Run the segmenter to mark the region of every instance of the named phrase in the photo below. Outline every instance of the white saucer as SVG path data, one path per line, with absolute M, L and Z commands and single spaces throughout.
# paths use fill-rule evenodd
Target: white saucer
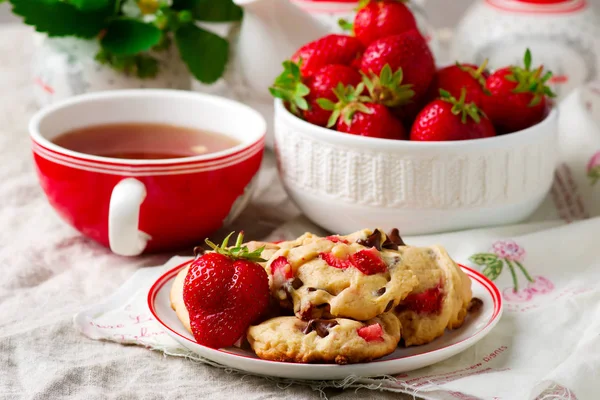
M 502 312 L 502 302 L 501 295 L 495 285 L 480 273 L 467 267 L 461 267 L 472 279 L 473 296 L 483 300 L 483 306 L 479 312 L 469 316 L 462 328 L 447 333 L 442 337 L 427 345 L 408 348 L 399 348 L 390 355 L 368 363 L 347 365 L 309 364 L 299 364 L 261 360 L 252 352 L 233 347 L 219 350 L 212 349 L 198 344 L 193 337 L 183 326 L 170 306 L 169 294 L 172 282 L 179 270 L 189 264 L 187 262 L 163 274 L 148 291 L 148 306 L 155 319 L 166 328 L 167 333 L 189 350 L 211 361 L 233 368 L 255 374 L 292 379 L 323 380 L 343 379 L 351 375 L 365 377 L 371 377 L 396 374 L 425 367 L 444 360 L 465 350 L 486 336 L 500 319 Z

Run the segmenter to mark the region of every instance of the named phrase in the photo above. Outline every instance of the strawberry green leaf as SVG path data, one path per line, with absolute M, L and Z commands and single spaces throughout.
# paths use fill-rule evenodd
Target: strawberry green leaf
M 528 48 L 525 53 L 524 60 L 524 65 L 526 70 L 528 71 L 531 69 L 532 59 L 532 54 L 529 48 Z
M 410 103 L 415 94 L 411 84 L 402 84 L 403 78 L 403 72 L 402 68 L 398 68 L 397 72 L 393 72 L 390 65 L 386 64 L 382 69 L 379 75 L 372 73 L 369 75 L 362 73 L 362 78 L 363 84 L 367 89 L 370 95 L 371 101 L 389 107 L 397 107 Z
M 176 43 L 182 58 L 195 78 L 204 83 L 214 83 L 223 75 L 228 59 L 229 46 L 227 41 L 219 36 L 203 29 L 192 24 L 181 26 L 175 33 Z
M 342 30 L 349 32 L 352 32 L 354 28 L 354 24 L 344 19 L 339 19 L 338 22 L 338 24 Z
M 536 95 L 538 96 L 534 96 L 528 105 L 528 107 L 534 107 L 540 104 L 542 99 L 542 96 Z
M 381 71 L 380 75 L 380 79 L 382 83 L 383 84 L 387 84 L 391 83 L 392 75 L 392 70 L 389 64 L 386 64 Z
M 173 0 L 172 8 L 175 10 L 190 10 L 193 16 L 196 20 L 210 22 L 224 22 L 237 21 L 241 20 L 243 13 L 242 9 L 238 6 L 234 4 L 232 0 Z
M 298 63 L 288 60 L 283 63 L 284 71 L 276 78 L 274 83 L 269 89 L 270 93 L 275 97 L 284 100 L 289 107 L 291 112 L 296 115 L 301 116 L 300 110 L 309 110 L 309 103 L 303 98 L 310 93 L 310 89 L 302 82 L 302 78 L 300 72 L 301 59 Z
M 121 18 L 111 21 L 104 36 L 101 41 L 102 47 L 108 51 L 116 55 L 132 55 L 149 50 L 160 42 L 162 35 L 161 31 L 155 26 L 138 20 L 126 18 Z
M 205 243 L 215 252 L 226 256 L 234 260 L 239 260 L 241 259 L 256 262 L 265 262 L 267 261 L 260 256 L 264 250 L 264 246 L 254 251 L 250 252 L 247 246 L 243 245 L 244 233 L 240 232 L 237 238 L 236 243 L 233 247 L 228 247 L 229 240 L 234 233 L 232 231 L 223 241 L 221 245 L 217 245 L 208 239 L 205 239 Z
M 317 99 L 317 102 L 320 107 L 325 110 L 329 111 L 333 111 L 335 108 L 335 103 L 328 99 L 324 98 L 319 98 L 321 99 Z
M 296 96 L 294 99 L 294 102 L 300 109 L 305 111 L 309 109 L 309 107 L 308 103 L 305 98 L 304 98 L 300 96 Z
M 339 109 L 335 109 L 332 113 L 328 121 L 327 126 L 329 128 L 330 128 L 334 127 L 337 123 L 339 119 L 341 114 L 341 110 Z
M 542 77 L 541 81 L 544 83 L 545 83 L 551 79 L 553 75 L 554 74 L 550 71 L 547 71 L 543 77 Z
M 107 19 L 115 12 L 111 7 L 91 12 L 85 12 L 78 9 L 74 6 L 57 0 L 9 0 L 13 7 L 13 13 L 23 17 L 24 23 L 34 26 L 36 31 L 45 33 L 49 36 L 74 36 L 82 38 L 91 38 L 97 35 L 105 27 Z
M 443 89 L 439 89 L 439 92 L 442 98 L 449 98 L 453 96 L 447 91 Z
M 81 11 L 91 11 L 103 9 L 109 6 L 112 2 L 112 0 L 69 0 L 65 3 L 71 4 Z

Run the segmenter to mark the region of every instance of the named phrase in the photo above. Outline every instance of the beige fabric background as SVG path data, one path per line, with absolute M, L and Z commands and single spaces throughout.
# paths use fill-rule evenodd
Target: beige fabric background
M 452 27 L 457 23 L 461 15 L 475 0 L 424 0 L 426 3 L 426 9 L 433 25 L 437 27 Z M 10 7 L 6 4 L 2 4 L 0 7 L 0 23 L 15 20 L 10 14 L 9 9 Z M 592 4 L 593 4 L 598 8 L 600 8 L 600 0 L 587 0 Z

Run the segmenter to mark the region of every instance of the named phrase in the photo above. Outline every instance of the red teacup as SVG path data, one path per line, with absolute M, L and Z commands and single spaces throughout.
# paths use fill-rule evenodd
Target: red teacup
M 33 152 L 41 185 L 52 205 L 61 217 L 85 235 L 108 247 L 117 254 L 131 256 L 146 252 L 165 251 L 193 245 L 239 215 L 249 200 L 253 187 L 253 180 L 259 169 L 263 154 L 266 123 L 259 113 L 242 104 L 218 97 L 183 91 L 165 90 L 126 90 L 83 95 L 44 109 L 34 116 L 29 127 L 33 143 Z M 242 143 L 225 151 L 191 157 L 160 160 L 135 160 L 100 157 L 76 152 L 58 146 L 51 141 L 64 132 L 95 125 L 128 122 L 169 124 L 218 132 L 238 140 Z

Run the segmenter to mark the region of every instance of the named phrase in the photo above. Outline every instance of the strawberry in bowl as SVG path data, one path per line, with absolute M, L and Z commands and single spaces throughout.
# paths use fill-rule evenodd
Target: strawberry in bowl
M 550 106 L 549 99 L 556 96 L 547 84 L 552 76 L 551 71 L 544 72 L 543 65 L 532 69 L 532 56 L 529 48 L 524 55 L 524 66 L 511 66 L 499 69 L 488 77 L 486 81 L 486 89 L 490 96 L 483 96 L 483 108 L 487 115 L 494 123 L 500 133 L 510 133 L 519 131 L 535 125 L 542 121 L 548 114 Z
M 523 65 L 508 66 L 497 71 L 488 71 L 486 62 L 481 66 L 460 62 L 437 70 L 433 55 L 421 33 L 410 24 L 403 7 L 390 0 L 364 1 L 352 27 L 355 36 L 331 35 L 304 46 L 284 65 L 286 70 L 270 88 L 275 100 L 275 139 L 280 175 L 289 194 L 311 220 L 330 231 L 349 232 L 366 225 L 403 226 L 407 235 L 428 234 L 451 230 L 515 223 L 527 218 L 541 203 L 550 189 L 557 160 L 557 114 L 552 101 L 553 94 L 546 85 L 551 74 L 532 62 L 531 52 L 527 52 Z M 337 52 L 330 49 L 333 42 L 341 43 Z M 289 62 L 296 62 L 293 73 L 289 73 Z

